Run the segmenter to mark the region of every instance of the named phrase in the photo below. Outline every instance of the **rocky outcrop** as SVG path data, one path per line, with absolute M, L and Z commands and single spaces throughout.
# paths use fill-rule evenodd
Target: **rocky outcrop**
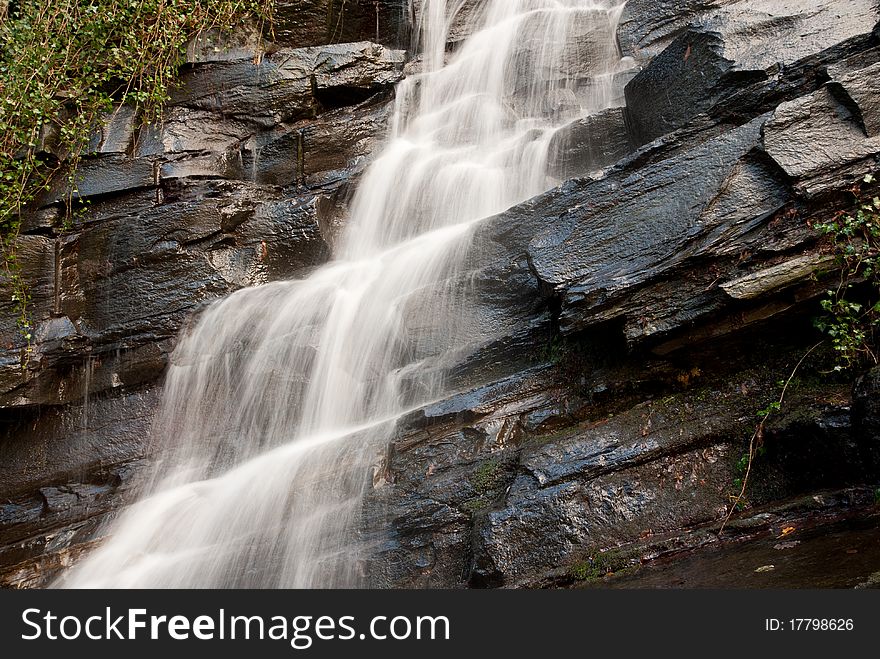
M 370 585 L 400 587 L 537 585 L 571 578 L 570 567 L 603 550 L 631 545 L 630 560 L 713 542 L 742 472 L 740 462 L 757 423 L 757 413 L 778 390 L 777 379 L 804 354 L 799 344 L 810 335 L 807 317 L 790 317 L 775 327 L 785 329 L 789 340 L 760 343 L 767 325 L 663 358 L 644 353 L 607 355 L 608 347 L 595 336 L 567 344 L 551 362 L 429 408 L 407 420 L 378 468 L 382 480 L 366 504 L 369 531 L 383 538 L 382 552 L 369 563 Z M 773 511 L 786 509 L 786 498 L 875 479 L 878 463 L 871 453 L 871 435 L 862 431 L 865 416 L 860 410 L 851 415 L 851 384 L 818 375 L 828 364 L 824 357 L 801 371 L 782 414 L 767 423 L 763 456 L 757 461 L 748 503 Z M 822 514 L 866 506 L 873 500 L 870 494 L 815 507 Z M 683 529 L 704 529 L 699 533 L 682 537 Z M 735 519 L 728 533 L 737 534 Z M 733 364 L 728 354 L 741 355 Z
M 406 48 L 409 44 L 413 16 L 409 0 L 276 0 L 273 30 L 273 38 L 275 42 L 284 46 L 297 48 L 335 43 L 345 43 L 366 40 L 396 48 Z
M 307 48 L 274 47 L 256 57 L 250 37 L 211 48 L 209 35 L 190 49 L 188 64 L 161 125 L 140 126 L 130 107 L 117 108 L 94 135 L 89 154 L 79 163 L 73 191 L 60 175 L 24 217 L 17 255 L 29 293 L 30 338 L 21 330 L 8 289 L 2 294 L 0 376 L 3 438 L 0 442 L 0 565 L 37 561 L 9 579 L 18 584 L 33 583 L 40 570 L 64 561 L 40 558 L 44 553 L 76 544 L 91 533 L 97 518 L 115 507 L 129 484 L 130 464 L 141 457 L 169 352 L 182 325 L 204 304 L 244 286 L 302 275 L 328 259 L 341 211 L 331 199 L 343 199 L 347 181 L 360 171 L 384 133 L 393 84 L 401 78 L 406 52 L 366 41 L 323 45 L 323 22 Z M 388 35 L 405 24 L 398 22 L 381 33 L 388 44 L 398 43 Z M 361 24 L 358 39 L 370 35 Z M 394 3 L 384 3 L 381 12 L 391 11 Z M 355 35 L 351 22 L 344 35 Z
M 4 314 L 5 357 L 0 402 L 7 406 L 69 403 L 90 394 L 155 378 L 165 352 L 154 347 L 173 337 L 194 307 L 243 286 L 299 275 L 328 258 L 332 234 L 320 215 L 321 201 L 356 171 L 384 130 L 389 87 L 400 78 L 405 54 L 366 42 L 274 52 L 255 64 L 250 59 L 199 63 L 189 68 L 162 125 L 138 128 L 131 110 L 120 107 L 96 137 L 93 151 L 77 168 L 75 190 L 66 190 L 66 177 L 59 177 L 24 222 L 19 258 L 31 291 L 30 313 L 35 322 L 31 345 L 33 352 L 24 368 L 20 365 L 22 342 L 12 313 Z M 88 389 L 75 365 L 89 364 Z M 145 373 L 147 354 L 160 361 Z M 73 229 L 58 230 L 67 221 Z
M 872 47 L 877 6 L 870 0 L 846 3 L 831 1 L 811 4 L 808 10 L 802 3 L 779 4 L 759 1 L 733 2 L 720 10 L 707 8 L 691 17 L 691 23 L 627 86 L 627 100 L 633 138 L 643 144 L 691 123 L 703 114 L 739 117 L 775 107 L 784 97 L 794 97 L 819 85 L 826 74 L 823 65 Z M 659 35 L 630 34 L 637 41 Z
M 625 108 L 616 107 L 588 117 L 574 121 L 556 132 L 552 139 L 548 157 L 551 175 L 561 180 L 566 180 L 600 170 L 617 162 L 630 152 L 630 135 L 627 129 Z
M 876 85 L 880 54 L 880 8 L 868 0 L 777 3 L 761 0 L 650 2 L 629 0 L 619 30 L 621 48 L 641 69 L 626 86 L 626 105 L 564 127 L 554 139 L 550 168 L 562 185 L 479 225 L 463 276 L 477 296 L 468 320 L 475 344 L 449 378 L 461 393 L 407 416 L 378 462 L 364 507 L 365 580 L 374 587 L 567 585 L 609 550 L 624 552 L 630 564 L 715 541 L 742 474 L 740 462 L 761 410 L 780 395 L 780 386 L 819 338 L 810 324 L 836 263 L 809 225 L 851 204 L 850 187 L 878 167 L 880 118 Z M 112 513 L 129 491 L 174 335 L 201 304 L 242 286 L 302 274 L 326 259 L 344 215 L 350 186 L 381 135 L 391 86 L 402 74 L 404 59 L 389 31 L 372 37 L 365 12 L 394 12 L 395 2 L 348 4 L 346 43 L 323 46 L 331 3 L 315 2 L 287 28 L 288 41 L 257 64 L 246 58 L 195 56 L 163 125 L 138 129 L 123 108 L 109 119 L 79 173 L 71 231 L 61 231 L 67 196 L 53 188 L 26 219 L 19 254 L 33 294 L 34 352 L 23 370 L 15 320 L 6 312 L 0 395 L 6 429 L 0 452 L 0 577 L 7 585 L 35 585 L 86 549 L 102 516 Z M 879 465 L 875 371 L 861 378 L 833 372 L 829 351 L 819 347 L 797 369 L 780 412 L 768 420 L 745 505 L 752 512 L 731 519 L 728 533 L 743 533 L 755 520 L 824 519 L 869 508 Z M 451 46 L 464 35 L 453 24 Z
M 872 5 L 793 3 L 782 11 L 765 3 L 735 2 L 724 6 L 729 15 L 707 21 L 700 3 L 627 87 L 628 153 L 605 172 L 574 180 L 484 223 L 478 230 L 471 264 L 483 307 L 475 311 L 487 338 L 470 358 L 462 387 L 493 375 L 504 378 L 430 409 L 408 422 L 380 465 L 381 482 L 367 506 L 369 527 L 376 534 L 389 523 L 394 532 L 370 568 L 370 584 L 415 587 L 444 585 L 515 586 L 546 584 L 607 549 L 629 547 L 635 562 L 715 537 L 743 473 L 739 464 L 761 410 L 777 395 L 779 386 L 818 339 L 810 324 L 833 264 L 809 224 L 853 203 L 847 190 L 879 164 L 873 126 L 878 9 Z M 798 391 L 764 430 L 764 457 L 756 464 L 747 502 L 766 511 L 785 510 L 787 498 L 862 483 L 866 495 L 816 498 L 818 515 L 869 508 L 878 477 L 869 375 L 852 394 L 852 381 L 828 377 L 830 357 L 820 348 L 798 371 Z M 595 158 L 596 146 L 565 137 L 557 160 L 563 173 L 573 157 Z M 742 35 L 769 22 L 778 27 L 771 44 L 766 34 L 745 46 Z M 813 34 L 811 40 L 777 39 L 782 28 Z M 616 130 L 609 130 L 605 150 L 620 149 Z M 624 23 L 620 36 L 632 38 L 633 25 Z M 691 86 L 669 92 L 679 78 Z M 664 99 L 651 97 L 651 80 Z M 664 7 L 652 2 L 651 16 Z M 681 536 L 690 527 L 704 532 Z

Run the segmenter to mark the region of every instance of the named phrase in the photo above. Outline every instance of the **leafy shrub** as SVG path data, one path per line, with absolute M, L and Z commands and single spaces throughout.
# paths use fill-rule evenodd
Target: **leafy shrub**
M 134 104 L 143 122 L 155 121 L 169 97 L 169 90 L 190 40 L 209 29 L 230 30 L 251 16 L 262 24 L 271 18 L 273 0 L 11 0 L 0 0 L 0 217 L 0 239 L 3 249 L 3 276 L 12 287 L 13 299 L 28 341 L 27 290 L 14 254 L 22 209 L 65 167 L 70 195 L 74 193 L 76 164 L 88 147 L 92 132 L 102 117 L 120 103 Z
M 829 289 L 821 303 L 824 313 L 816 322 L 817 327 L 831 338 L 833 346 L 839 357 L 838 370 L 858 365 L 867 361 L 876 364 L 880 361 L 877 346 L 878 332 L 880 328 L 880 200 L 877 196 L 867 199 L 860 189 L 855 188 L 856 204 L 852 211 L 839 213 L 832 219 L 815 227 L 818 232 L 830 238 L 841 269 L 839 284 L 835 289 Z M 867 291 L 857 298 L 852 295 L 856 289 Z M 867 184 L 874 183 L 874 178 L 869 175 L 863 180 Z

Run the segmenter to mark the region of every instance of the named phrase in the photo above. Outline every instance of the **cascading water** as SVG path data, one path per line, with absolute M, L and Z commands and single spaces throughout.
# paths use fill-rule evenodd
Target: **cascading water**
M 623 3 L 617 0 L 485 0 L 471 16 L 470 34 L 451 57 L 446 53 L 447 31 L 464 0 L 422 0 L 419 28 L 424 71 L 400 83 L 389 143 L 365 173 L 351 207 L 351 218 L 332 262 L 308 278 L 242 290 L 209 307 L 183 335 L 174 354 L 153 436 L 156 464 L 142 500 L 125 511 L 110 527 L 108 540 L 60 580 L 60 585 L 78 587 L 309 587 L 358 585 L 356 530 L 363 489 L 370 486 L 367 467 L 402 413 L 443 395 L 443 374 L 457 353 L 481 340 L 466 329 L 468 291 L 454 285 L 473 223 L 547 190 L 556 182 L 547 175 L 548 144 L 559 126 L 614 104 L 613 74 L 622 67 L 614 36 Z M 428 295 L 431 318 L 412 311 Z

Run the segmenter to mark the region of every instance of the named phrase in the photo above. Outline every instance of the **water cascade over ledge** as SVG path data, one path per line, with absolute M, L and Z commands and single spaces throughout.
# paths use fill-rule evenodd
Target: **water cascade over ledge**
M 356 537 L 363 491 L 372 485 L 368 470 L 402 414 L 446 394 L 444 375 L 462 351 L 484 340 L 467 321 L 469 292 L 459 272 L 474 224 L 557 184 L 548 173 L 548 149 L 557 128 L 618 103 L 613 74 L 622 68 L 615 34 L 623 3 L 617 0 L 486 0 L 470 18 L 469 37 L 450 55 L 446 50 L 447 34 L 462 0 L 424 0 L 419 18 L 418 42 L 423 69 L 399 84 L 388 143 L 364 174 L 351 205 L 351 215 L 331 262 L 303 280 L 281 282 L 243 290 L 209 307 L 181 337 L 168 372 L 162 405 L 152 431 L 152 465 L 142 499 L 118 516 L 101 545 L 60 579 L 59 585 L 75 587 L 356 587 L 362 577 L 358 557 L 371 549 Z

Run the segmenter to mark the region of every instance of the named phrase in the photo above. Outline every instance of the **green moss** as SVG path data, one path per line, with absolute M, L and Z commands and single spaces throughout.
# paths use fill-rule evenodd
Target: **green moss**
M 574 580 L 582 582 L 594 581 L 613 573 L 618 573 L 631 567 L 637 556 L 637 552 L 615 549 L 604 551 L 595 550 L 588 556 L 570 566 L 568 573 Z
M 490 499 L 485 496 L 481 495 L 467 500 L 462 505 L 463 509 L 472 515 L 477 515 L 489 509 L 491 505 Z
M 491 459 L 479 465 L 473 473 L 470 480 L 475 490 L 484 494 L 496 488 L 499 484 L 503 475 L 503 471 L 501 463 L 495 459 Z

